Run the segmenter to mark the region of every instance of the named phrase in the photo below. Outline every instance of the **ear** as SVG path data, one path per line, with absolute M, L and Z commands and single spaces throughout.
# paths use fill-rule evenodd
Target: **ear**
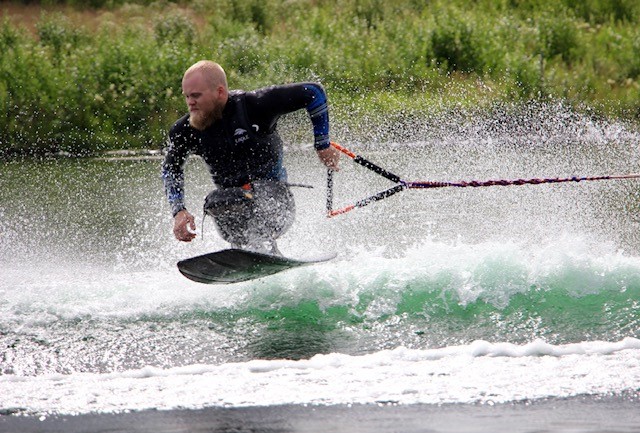
M 225 98 L 228 96 L 228 92 L 225 86 L 223 85 L 218 85 L 216 88 L 216 93 L 218 96 L 218 98 Z

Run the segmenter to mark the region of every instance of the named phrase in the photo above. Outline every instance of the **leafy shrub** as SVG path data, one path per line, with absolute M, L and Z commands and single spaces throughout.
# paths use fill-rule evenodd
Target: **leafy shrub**
M 500 99 L 555 97 L 609 109 L 618 114 L 640 112 L 640 37 L 638 8 L 632 0 L 597 0 L 549 2 L 545 0 L 429 0 L 289 0 L 193 0 L 174 7 L 168 0 L 92 0 L 113 9 L 96 15 L 97 27 L 74 22 L 73 14 L 42 14 L 33 34 L 5 19 L 0 25 L 0 110 L 0 153 L 64 151 L 83 154 L 112 147 L 161 146 L 168 127 L 185 109 L 179 86 L 184 69 L 196 61 L 206 57 L 224 64 L 232 87 L 248 89 L 280 82 L 319 80 L 329 92 L 336 112 L 385 113 L 395 110 L 447 109 L 444 105 L 492 103 Z M 48 4 L 81 5 L 81 0 L 48 0 Z M 343 119 L 356 125 L 359 121 L 343 114 Z
M 438 65 L 443 65 L 448 72 L 458 71 L 463 72 L 477 72 L 482 73 L 485 65 L 483 58 L 481 45 L 479 42 L 480 37 L 469 23 L 456 16 L 452 16 L 448 14 L 436 20 L 436 27 L 431 34 L 430 40 L 431 44 L 431 50 L 433 58 Z
M 156 40 L 161 44 L 168 43 L 183 43 L 189 45 L 193 43 L 196 36 L 194 25 L 188 17 L 183 13 L 172 11 L 170 14 L 156 19 L 153 27 Z
M 60 56 L 63 51 L 69 52 L 79 46 L 80 42 L 85 39 L 80 30 L 72 25 L 68 18 L 61 13 L 48 14 L 43 13 L 37 25 L 37 34 L 42 45 L 52 48 L 55 56 Z
M 218 48 L 220 57 L 220 61 L 226 65 L 230 65 L 241 74 L 248 74 L 257 72 L 266 67 L 262 59 L 264 55 L 264 47 L 263 39 L 259 37 L 257 33 L 251 29 L 247 29 L 246 31 L 236 37 L 225 40 Z
M 16 47 L 20 39 L 20 35 L 16 28 L 11 25 L 7 17 L 6 16 L 0 24 L 0 52 L 4 52 L 9 49 Z
M 570 64 L 578 57 L 580 46 L 578 31 L 575 22 L 568 16 L 563 14 L 559 15 L 544 14 L 538 21 L 539 38 L 538 42 L 541 55 L 547 59 L 551 59 L 559 55 L 565 63 Z
M 616 21 L 635 22 L 640 16 L 640 6 L 636 0 L 564 0 L 566 5 L 575 12 L 576 15 L 588 22 L 595 24 L 600 24 L 612 21 Z

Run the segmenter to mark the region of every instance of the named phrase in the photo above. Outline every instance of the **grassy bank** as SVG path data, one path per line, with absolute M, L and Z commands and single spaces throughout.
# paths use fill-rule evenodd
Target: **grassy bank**
M 63 1 L 48 0 L 34 9 L 33 2 L 4 4 L 0 30 L 0 104 L 6 114 L 0 118 L 0 155 L 64 151 L 79 155 L 107 149 L 162 146 L 167 128 L 185 110 L 179 84 L 184 69 L 201 58 L 217 59 L 227 69 L 231 87 L 248 89 L 271 84 L 301 80 L 319 80 L 329 91 L 335 122 L 354 122 L 352 112 L 384 116 L 401 112 L 412 115 L 534 99 L 562 99 L 579 109 L 589 107 L 604 115 L 637 119 L 640 111 L 640 5 L 635 0 L 564 0 L 553 2 L 534 0 L 419 1 L 415 0 L 204 0 L 125 3 L 119 0 Z

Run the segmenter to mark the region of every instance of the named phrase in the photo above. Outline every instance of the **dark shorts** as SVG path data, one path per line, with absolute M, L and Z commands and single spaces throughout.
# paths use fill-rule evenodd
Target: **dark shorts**
M 205 200 L 204 209 L 205 213 L 213 217 L 221 237 L 230 243 L 232 247 L 274 254 L 279 254 L 276 244 L 276 240 L 289 229 L 294 219 L 295 213 L 295 204 L 289 188 L 286 183 L 270 180 L 260 180 L 251 183 L 250 188 L 240 187 L 219 188 L 209 193 Z

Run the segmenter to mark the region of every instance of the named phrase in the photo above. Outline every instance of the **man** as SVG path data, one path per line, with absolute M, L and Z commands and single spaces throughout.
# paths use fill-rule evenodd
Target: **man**
M 221 66 L 211 61 L 200 61 L 191 66 L 183 76 L 182 89 L 189 111 L 171 127 L 169 134 L 169 142 L 162 170 L 165 189 L 174 217 L 174 235 L 178 240 L 188 242 L 195 238 L 195 219 L 184 205 L 184 164 L 189 154 L 196 154 L 203 158 L 217 188 L 208 195 L 205 201 L 205 213 L 212 216 L 222 237 L 234 247 L 279 255 L 276 240 L 292 225 L 294 204 L 283 165 L 283 144 L 276 130 L 278 119 L 284 114 L 306 108 L 313 126 L 314 145 L 320 160 L 331 169 L 338 170 L 339 152 L 329 143 L 329 121 L 326 95 L 321 85 L 314 83 L 300 83 L 270 87 L 248 92 L 228 90 L 226 75 Z

